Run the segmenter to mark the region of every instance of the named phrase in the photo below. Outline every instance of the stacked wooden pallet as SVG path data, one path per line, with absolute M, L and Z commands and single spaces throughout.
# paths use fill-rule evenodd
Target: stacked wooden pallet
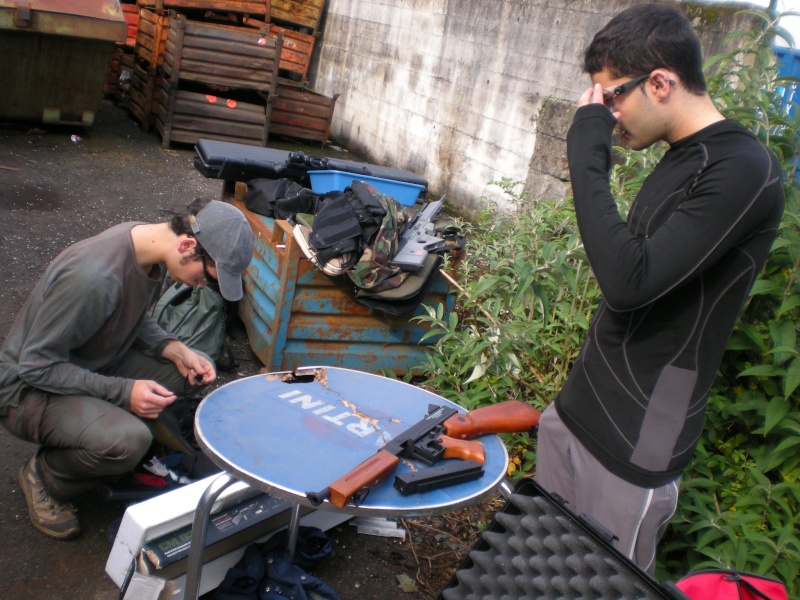
M 149 130 L 154 120 L 153 111 L 158 101 L 162 77 L 160 68 L 162 64 L 165 51 L 169 19 L 168 15 L 159 13 L 144 7 L 139 7 L 139 25 L 137 33 L 132 74 L 130 112 L 145 130 Z
M 116 44 L 111 63 L 107 73 L 106 82 L 103 89 L 104 94 L 114 95 L 118 101 L 126 102 L 133 63 L 132 59 L 135 45 L 139 19 L 138 8 L 135 4 L 121 4 L 121 9 L 127 25 L 127 34 L 125 42 Z
M 276 92 L 278 64 L 283 38 L 269 33 L 265 27 L 260 30 L 190 20 L 181 14 L 170 13 L 166 50 L 162 67 L 164 75 L 156 111 L 156 124 L 165 146 L 172 142 L 195 143 L 199 137 L 265 146 L 268 137 L 271 111 Z
M 271 130 L 272 134 L 320 142 L 322 146 L 327 143 L 334 109 L 338 94 L 328 97 L 309 89 L 307 76 L 315 45 L 315 41 L 319 34 L 324 8 L 324 0 L 272 0 L 270 7 L 271 31 L 284 33 L 284 50 L 281 57 L 280 70 L 282 77 L 278 87 L 276 103 L 273 108 Z
M 271 134 L 327 143 L 336 97 L 330 98 L 308 89 L 308 72 L 322 17 L 324 0 L 137 0 L 138 18 L 129 110 L 145 130 L 155 125 L 165 146 L 171 143 L 194 143 L 199 137 L 265 146 Z
M 284 32 L 284 50 L 281 57 L 280 70 L 282 77 L 278 87 L 276 103 L 273 108 L 271 130 L 272 134 L 320 142 L 322 146 L 327 143 L 334 109 L 338 94 L 329 97 L 309 89 L 307 76 L 317 38 L 319 34 L 324 10 L 324 0 L 272 0 L 270 6 L 271 30 Z

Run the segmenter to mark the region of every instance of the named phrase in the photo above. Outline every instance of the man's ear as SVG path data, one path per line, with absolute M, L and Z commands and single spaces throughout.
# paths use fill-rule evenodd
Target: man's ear
M 652 85 L 658 93 L 670 92 L 677 84 L 673 74 L 663 69 L 658 69 L 652 72 L 650 80 Z
M 188 252 L 192 254 L 197 246 L 197 240 L 192 237 L 184 235 L 180 237 L 178 248 L 178 252 L 182 255 Z

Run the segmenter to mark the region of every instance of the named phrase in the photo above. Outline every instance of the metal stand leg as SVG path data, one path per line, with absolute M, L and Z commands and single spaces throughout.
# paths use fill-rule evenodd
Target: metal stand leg
M 218 497 L 223 491 L 237 480 L 227 473 L 223 473 L 209 485 L 200 499 L 194 517 L 191 536 L 191 543 L 187 566 L 184 600 L 197 600 L 202 570 L 204 550 L 211 510 Z
M 292 505 L 292 510 L 289 524 L 288 525 L 287 549 L 288 557 L 292 561 L 296 548 L 296 544 L 299 530 L 300 510 L 300 505 L 296 503 Z
M 514 488 L 507 478 L 504 478 L 502 482 L 500 483 L 498 487 L 500 491 L 506 498 L 510 498 L 514 492 Z

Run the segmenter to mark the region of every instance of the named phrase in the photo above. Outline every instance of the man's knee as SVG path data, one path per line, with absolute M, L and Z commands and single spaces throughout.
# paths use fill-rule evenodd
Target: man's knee
M 102 428 L 102 435 L 95 437 L 92 452 L 96 454 L 97 460 L 114 466 L 113 470 L 117 473 L 123 473 L 134 469 L 144 456 L 151 444 L 153 439 L 150 429 L 138 418 L 134 417 L 122 423 L 116 423 L 112 426 Z
M 76 447 L 52 447 L 44 446 L 40 449 L 38 470 L 48 492 L 60 500 L 69 500 L 89 490 L 96 481 L 117 477 L 133 470 L 139 463 L 147 451 L 152 440 L 152 436 L 146 425 L 129 413 L 122 413 L 126 416 L 112 420 L 101 419 L 93 423 L 83 431 Z

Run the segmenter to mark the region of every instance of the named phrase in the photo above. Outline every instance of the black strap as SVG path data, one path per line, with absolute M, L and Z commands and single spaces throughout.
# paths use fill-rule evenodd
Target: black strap
M 275 207 L 275 218 L 282 219 L 292 219 L 297 213 L 316 214 L 321 198 L 321 196 L 306 188 L 300 188 L 296 194 L 284 196 L 276 198 Z
M 745 578 L 741 576 L 741 574 L 735 572 L 725 576 L 725 579 L 736 582 L 737 586 L 737 592 L 740 600 L 744 600 L 742 594 L 742 588 L 746 589 L 751 593 L 763 600 L 774 600 L 762 592 Z

